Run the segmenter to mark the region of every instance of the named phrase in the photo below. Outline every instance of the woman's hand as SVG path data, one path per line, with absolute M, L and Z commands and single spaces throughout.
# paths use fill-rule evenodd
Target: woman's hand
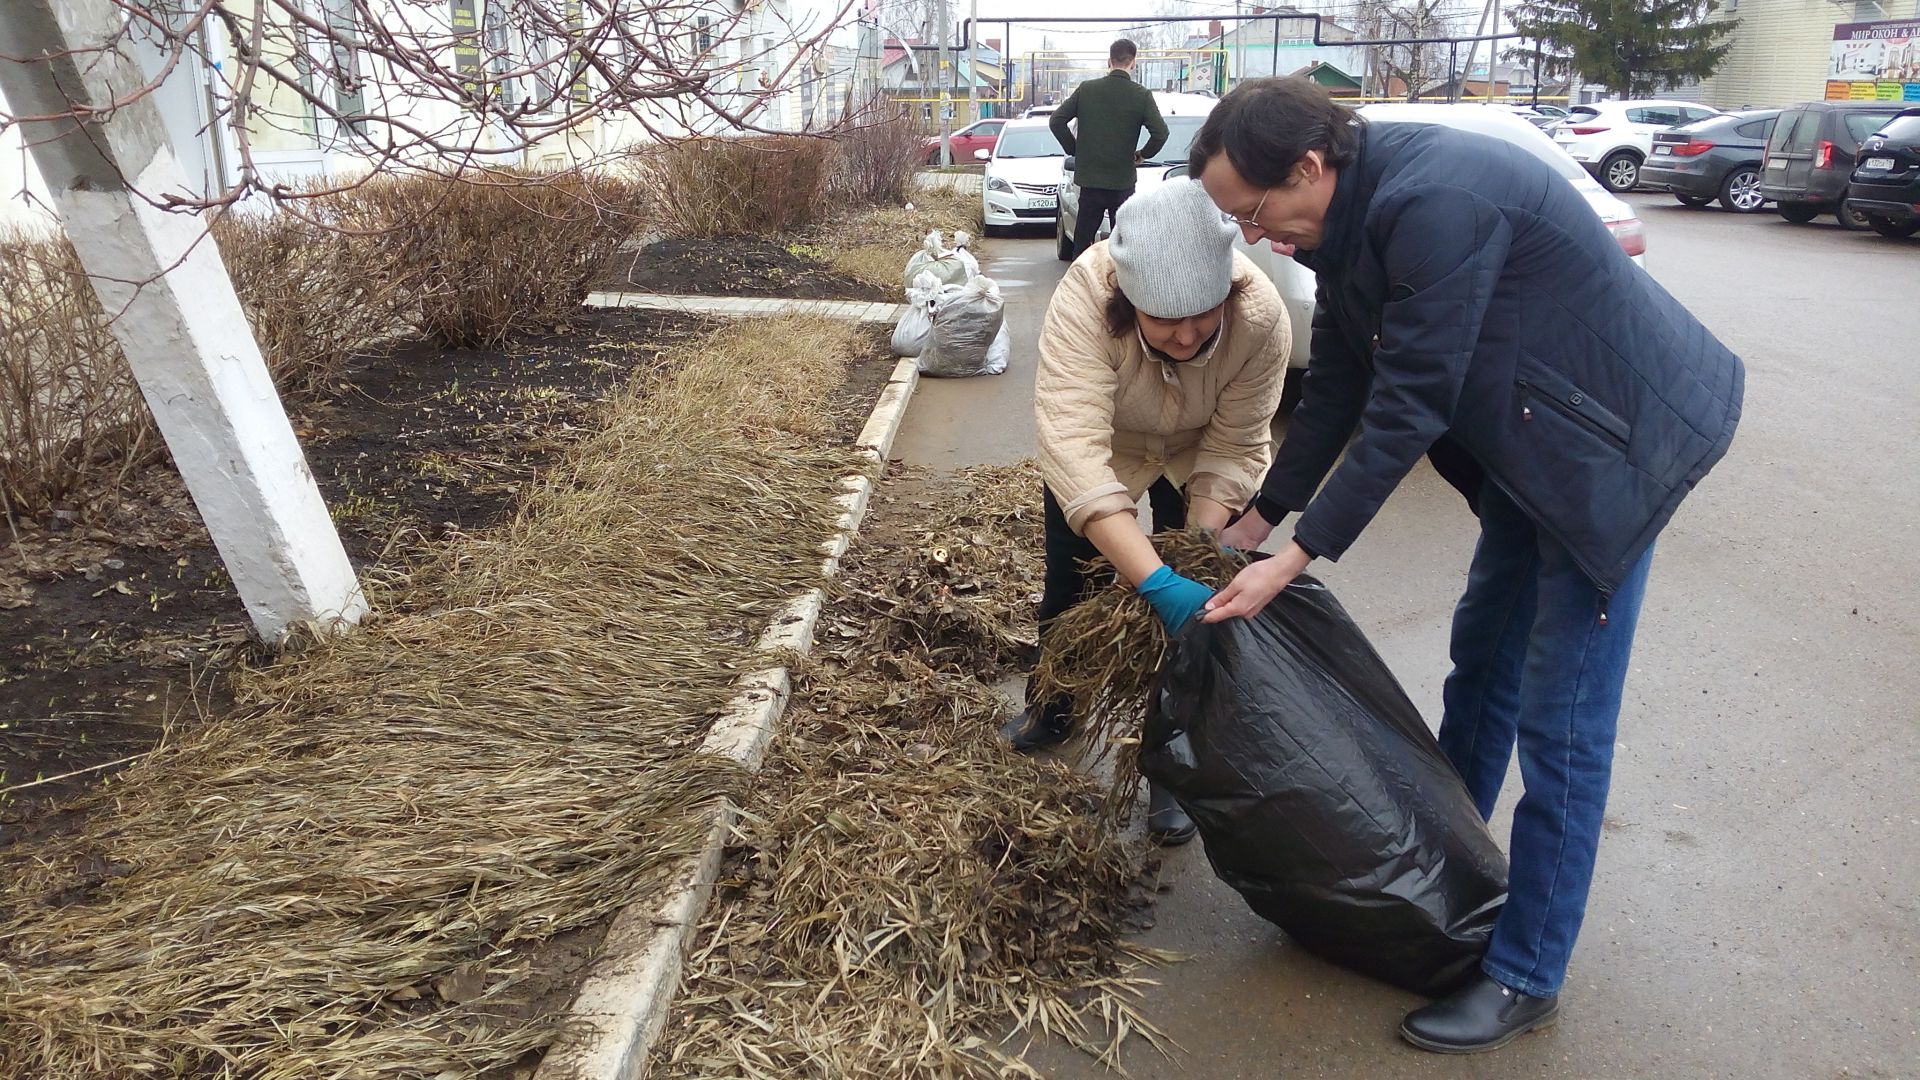
M 1221 531 L 1219 539 L 1224 546 L 1240 551 L 1255 551 L 1264 543 L 1276 526 L 1264 519 L 1256 508 L 1249 507 L 1238 521 Z
M 1256 615 L 1306 568 L 1312 557 L 1296 543 L 1290 542 L 1284 550 L 1270 558 L 1254 562 L 1239 572 L 1228 586 L 1206 603 L 1203 621 L 1212 624 L 1230 618 L 1249 618 Z

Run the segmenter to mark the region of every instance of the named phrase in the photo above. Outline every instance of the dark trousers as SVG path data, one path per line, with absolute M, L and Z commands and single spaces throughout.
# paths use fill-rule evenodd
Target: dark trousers
M 1093 574 L 1087 565 L 1100 554 L 1091 541 L 1072 531 L 1052 491 L 1043 487 L 1045 564 L 1043 594 L 1038 615 L 1042 643 L 1052 622 L 1095 590 L 1112 582 L 1112 570 Z M 1186 526 L 1187 508 L 1183 494 L 1163 475 L 1149 487 L 1148 495 L 1155 533 L 1179 530 Z M 1067 699 L 1057 699 L 1041 705 L 1047 721 L 1057 727 L 1067 722 L 1071 704 Z
M 1134 188 L 1120 189 L 1082 188 L 1080 192 L 1074 238 L 1076 259 L 1096 242 L 1103 218 L 1117 219 L 1117 212 L 1121 205 L 1134 194 Z

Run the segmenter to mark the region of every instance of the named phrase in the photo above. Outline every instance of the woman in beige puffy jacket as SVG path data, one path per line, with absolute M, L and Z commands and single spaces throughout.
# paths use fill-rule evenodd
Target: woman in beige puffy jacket
M 1113 236 L 1078 258 L 1052 297 L 1041 336 L 1035 402 L 1045 515 L 1045 590 L 1039 614 L 1042 630 L 1096 585 L 1083 563 L 1102 554 L 1154 607 L 1172 631 L 1184 625 L 1212 593 L 1166 568 L 1138 521 L 1136 506 L 1143 494 L 1163 477 L 1185 493 L 1188 523 L 1218 530 L 1253 497 L 1270 461 L 1270 426 L 1278 405 L 1291 346 L 1291 325 L 1273 284 L 1244 256 L 1233 250 L 1234 231 L 1196 183 L 1176 180 L 1127 201 L 1118 213 Z M 1064 741 L 1074 730 L 1067 701 L 1031 702 L 1003 731 L 1016 749 L 1027 751 Z M 1171 800 L 1154 791 L 1149 819 L 1149 834 L 1164 844 L 1191 839 L 1194 826 Z

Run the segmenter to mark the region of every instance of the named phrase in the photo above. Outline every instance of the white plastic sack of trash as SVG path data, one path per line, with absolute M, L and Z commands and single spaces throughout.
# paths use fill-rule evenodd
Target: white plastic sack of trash
M 932 272 L 940 284 L 962 286 L 979 274 L 978 262 L 966 248 L 972 237 L 964 231 L 954 233 L 954 245 L 950 248 L 945 245 L 940 230 L 933 230 L 926 236 L 921 250 L 915 252 L 907 262 L 903 278 L 906 288 L 912 290 L 920 273 Z
M 907 304 L 895 327 L 891 342 L 893 355 L 903 357 L 918 357 L 925 351 L 933 326 L 933 313 L 941 291 L 941 285 L 933 273 L 922 271 L 907 291 Z
M 1006 370 L 1010 348 L 1004 321 L 1004 303 L 995 281 L 978 275 L 963 286 L 942 286 L 932 309 L 932 330 L 926 348 L 919 356 L 919 372 L 936 377 L 965 377 L 998 374 Z

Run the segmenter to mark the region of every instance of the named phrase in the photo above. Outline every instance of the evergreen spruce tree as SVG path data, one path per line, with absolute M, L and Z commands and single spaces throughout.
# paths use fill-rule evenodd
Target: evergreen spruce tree
M 1711 75 L 1731 47 L 1728 39 L 1738 20 L 1707 20 L 1719 5 L 1717 0 L 1534 0 L 1520 4 L 1514 14 L 1515 29 L 1537 43 L 1547 67 L 1557 74 L 1574 73 L 1586 81 L 1602 84 L 1623 97 L 1649 97 L 1670 86 L 1695 81 Z M 1530 49 L 1514 55 L 1532 59 Z

